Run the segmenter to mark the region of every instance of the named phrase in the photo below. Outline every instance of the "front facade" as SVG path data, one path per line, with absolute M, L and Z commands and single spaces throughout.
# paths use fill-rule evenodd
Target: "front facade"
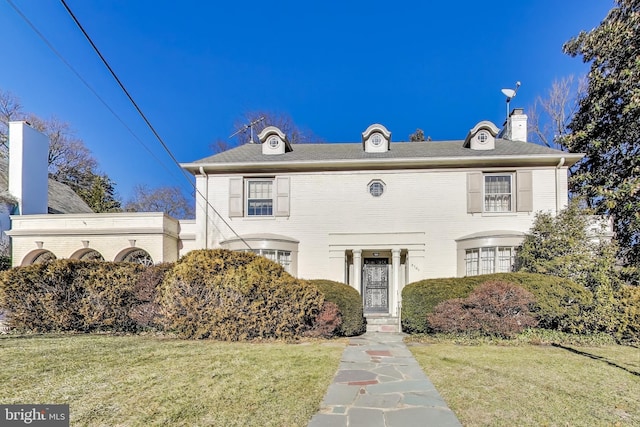
M 516 247 L 530 227 L 536 211 L 556 212 L 567 204 L 567 168 L 582 157 L 525 142 L 498 138 L 498 129 L 489 122 L 479 122 L 468 134 L 465 140 L 441 142 L 392 142 L 390 133 L 383 125 L 372 125 L 362 133 L 362 143 L 289 145 L 284 135 L 276 128 L 266 128 L 259 136 L 261 144 L 250 144 L 182 166 L 197 176 L 196 247 L 254 251 L 283 264 L 291 274 L 304 278 L 323 278 L 348 283 L 362 293 L 366 312 L 398 315 L 401 291 L 405 284 L 426 278 L 449 277 L 511 271 Z M 510 119 L 520 126 L 525 115 L 517 111 Z M 518 129 L 512 129 L 512 134 L 518 137 Z
M 397 316 L 400 310 L 402 289 L 405 284 L 428 278 L 462 276 L 512 270 L 515 248 L 530 227 L 536 211 L 558 212 L 567 202 L 567 169 L 582 157 L 526 142 L 526 115 L 516 110 L 507 123 L 511 140 L 500 139 L 498 130 L 491 122 L 480 122 L 470 130 L 464 140 L 437 142 L 393 142 L 389 131 L 382 125 L 373 125 L 362 132 L 361 143 L 289 145 L 285 135 L 277 128 L 268 127 L 259 134 L 260 144 L 249 144 L 182 166 L 196 176 L 196 221 L 157 220 L 156 241 L 144 239 L 146 234 L 123 213 L 117 227 L 103 222 L 99 233 L 91 235 L 76 221 L 72 240 L 91 247 L 99 241 L 106 259 L 116 259 L 121 252 L 109 248 L 111 239 L 119 249 L 130 240 L 151 254 L 152 262 L 171 261 L 194 248 L 215 248 L 252 251 L 281 263 L 292 275 L 303 278 L 322 278 L 348 283 L 362 294 L 366 312 Z M 62 248 L 67 223 L 47 224 L 44 218 L 15 218 L 11 233 L 14 243 L 14 265 L 29 263 L 35 241 L 58 257 L 69 257 L 78 252 Z

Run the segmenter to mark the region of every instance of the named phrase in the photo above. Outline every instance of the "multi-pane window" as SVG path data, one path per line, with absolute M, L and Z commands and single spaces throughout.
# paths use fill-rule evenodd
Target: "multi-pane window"
M 466 276 L 504 272 L 512 272 L 515 259 L 515 249 L 512 247 L 487 247 L 481 248 L 467 249 L 465 254 Z
M 513 209 L 513 199 L 512 195 L 513 185 L 512 180 L 513 176 L 511 174 L 503 175 L 492 175 L 484 175 L 484 212 L 511 212 Z
M 291 263 L 291 251 L 278 250 L 268 249 L 253 249 L 251 250 L 247 250 L 248 252 L 252 252 L 258 255 L 262 256 L 283 266 L 283 267 L 287 272 L 291 273 L 290 269 Z
M 249 180 L 247 183 L 247 216 L 269 216 L 273 215 L 273 180 Z

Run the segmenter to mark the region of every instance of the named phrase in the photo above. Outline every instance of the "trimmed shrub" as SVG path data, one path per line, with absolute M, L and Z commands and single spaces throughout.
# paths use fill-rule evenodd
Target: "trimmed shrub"
M 313 323 L 322 307 L 324 300 L 318 289 L 303 281 L 293 278 L 278 264 L 256 255 L 225 250 L 194 250 L 179 259 L 159 289 L 159 303 L 164 317 L 163 322 L 167 329 L 187 338 L 209 338 L 234 341 L 261 338 L 293 338 L 301 336 L 313 327 Z
M 481 284 L 490 281 L 500 281 L 519 285 L 533 294 L 536 302 L 531 310 L 539 323 L 539 327 L 570 332 L 582 332 L 585 327 L 583 316 L 584 312 L 591 305 L 592 299 L 591 293 L 583 287 L 569 280 L 556 277 L 530 273 L 500 273 L 496 274 L 463 277 L 459 278 L 429 279 L 406 285 L 402 292 L 403 307 L 401 315 L 403 331 L 409 333 L 426 333 L 430 331 L 426 316 L 433 312 L 436 306 L 441 302 L 452 299 L 468 297 L 475 288 Z
M 171 270 L 175 264 L 172 263 L 163 263 L 156 265 L 147 267 L 139 277 L 133 288 L 134 297 L 136 301 L 130 310 L 129 315 L 139 329 L 157 329 L 161 328 L 162 323 L 161 319 L 160 306 L 157 301 L 157 292 L 165 277 Z
M 428 315 L 428 322 L 433 331 L 448 333 L 467 333 L 510 338 L 521 332 L 526 328 L 536 326 L 537 322 L 530 311 L 534 301 L 534 295 L 519 286 L 508 283 L 496 281 L 483 283 L 477 288 L 465 299 L 458 298 L 442 302 L 435 307 L 434 312 Z
M 134 302 L 133 286 L 144 267 L 136 264 L 70 260 L 64 259 L 12 269 L 2 273 L 0 277 L 0 309 L 6 310 L 8 325 L 19 330 L 39 332 L 60 331 L 92 331 L 96 330 L 127 331 L 134 329 L 134 323 L 128 315 L 131 306 Z
M 305 333 L 306 336 L 318 338 L 319 337 L 326 338 L 330 338 L 336 335 L 336 331 L 342 323 L 342 318 L 338 307 L 335 303 L 325 300 L 321 310 L 314 321 L 313 328 L 309 331 Z
M 617 340 L 638 343 L 640 343 L 640 286 L 623 285 L 618 291 L 616 296 L 617 302 L 617 317 L 619 320 L 614 335 Z
M 366 330 L 366 321 L 364 317 L 362 298 L 358 291 L 350 286 L 343 283 L 326 280 L 309 280 L 310 283 L 317 287 L 324 296 L 325 300 L 337 304 L 340 313 L 343 321 L 336 331 L 336 335 L 343 336 L 353 336 L 363 334 Z

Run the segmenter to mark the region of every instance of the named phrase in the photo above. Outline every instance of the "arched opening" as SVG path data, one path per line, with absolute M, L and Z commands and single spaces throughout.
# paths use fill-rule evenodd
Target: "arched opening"
M 58 259 L 51 251 L 40 249 L 31 252 L 24 258 L 21 265 L 23 266 L 35 264 L 39 264 Z
M 149 266 L 154 264 L 153 260 L 149 253 L 143 249 L 137 248 L 130 248 L 123 251 L 116 257 L 115 261 L 128 262 Z
M 101 253 L 96 250 L 88 248 L 84 248 L 75 252 L 70 258 L 75 259 L 86 261 L 103 261 L 105 260 Z

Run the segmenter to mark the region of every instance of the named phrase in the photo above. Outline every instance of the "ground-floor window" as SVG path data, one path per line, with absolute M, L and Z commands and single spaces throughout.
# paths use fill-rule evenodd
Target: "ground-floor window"
M 264 257 L 270 260 L 278 263 L 289 273 L 291 273 L 290 269 L 291 267 L 291 251 L 280 250 L 270 249 L 253 249 L 251 250 L 245 250 L 242 252 L 252 252 L 256 254 Z
M 488 247 L 467 249 L 465 255 L 466 275 L 469 276 L 502 272 L 512 272 L 515 260 L 515 247 L 500 246 L 498 247 Z

